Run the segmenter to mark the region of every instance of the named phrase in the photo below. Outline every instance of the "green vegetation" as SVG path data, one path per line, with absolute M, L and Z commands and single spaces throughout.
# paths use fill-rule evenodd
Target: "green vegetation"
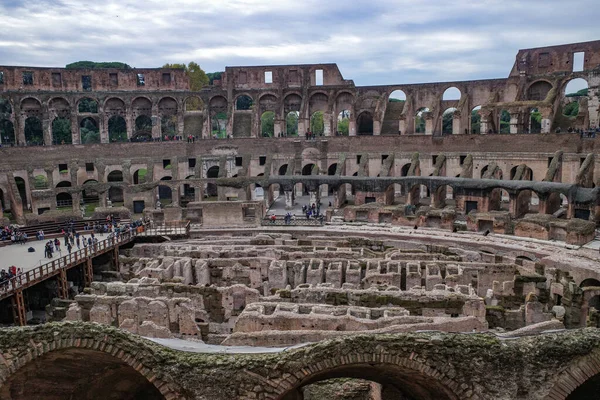
M 43 175 L 38 175 L 34 177 L 34 188 L 39 190 L 48 188 L 48 182 L 47 178 Z
M 212 135 L 218 138 L 225 138 L 226 134 L 227 114 L 224 112 L 220 112 L 215 115 L 212 119 Z
M 10 103 L 7 99 L 1 98 L 0 99 L 0 114 L 5 114 L 10 115 L 12 112 L 12 108 Z
M 577 101 L 573 101 L 565 106 L 563 110 L 563 115 L 570 117 L 575 117 L 578 115 L 579 111 L 579 104 Z
M 83 98 L 79 103 L 78 109 L 80 113 L 98 113 L 98 106 L 97 102 L 93 100 L 88 98 Z
M 531 112 L 531 132 L 529 133 L 537 133 L 541 132 L 541 122 L 542 118 L 541 114 L 537 109 L 533 109 Z
M 76 69 L 80 68 L 91 69 L 110 68 L 125 69 L 131 69 L 130 65 L 120 62 L 104 62 L 82 61 L 71 63 L 66 65 L 66 69 Z
M 40 119 L 35 117 L 31 117 L 26 119 L 25 124 L 25 138 L 27 143 L 32 144 L 42 144 L 44 140 L 43 136 L 43 132 L 42 123 Z
M 100 136 L 99 129 L 91 118 L 87 118 L 82 121 L 80 130 L 81 136 L 81 143 L 84 144 L 100 143 Z
M 443 114 L 442 121 L 442 133 L 445 134 L 452 134 L 453 132 L 453 119 L 454 111 L 447 111 L 447 112 Z
M 210 81 L 207 75 L 198 64 L 192 61 L 187 64 L 167 64 L 163 65 L 163 68 L 168 68 L 183 69 L 188 77 L 190 78 L 190 89 L 193 91 L 199 91 L 203 87 L 208 85 Z
M 242 111 L 245 110 L 249 110 L 253 107 L 253 103 L 252 99 L 248 96 L 242 95 L 237 98 L 236 105 L 236 110 Z
M 406 100 L 402 100 L 394 98 L 390 98 L 389 101 L 390 102 L 397 102 L 404 103 L 405 101 Z
M 287 115 L 286 122 L 286 131 L 288 136 L 297 136 L 298 134 L 298 125 L 299 113 L 297 112 L 291 112 Z
M 584 88 L 575 93 L 571 93 L 566 95 L 566 97 L 574 97 L 587 96 L 588 94 L 588 88 Z
M 53 144 L 72 144 L 71 123 L 70 119 L 64 118 L 56 118 L 52 124 L 52 128 Z
M 425 120 L 422 115 L 423 113 L 429 111 L 425 109 L 421 110 L 419 110 L 415 118 L 415 133 L 419 134 L 424 134 L 426 131 L 426 124 Z
M 176 114 L 171 116 L 166 116 L 161 119 L 161 130 L 163 135 L 174 136 L 178 133 L 176 128 L 177 124 L 177 118 Z
M 322 135 L 324 132 L 324 118 L 323 112 L 319 111 L 313 114 L 310 120 L 310 131 L 314 134 L 318 135 Z
M 475 134 L 480 133 L 481 120 L 481 116 L 479 110 L 472 110 L 471 117 L 471 132 Z
M 146 182 L 146 176 L 148 172 L 147 169 L 142 169 L 138 170 L 138 184 L 141 184 Z
M 261 135 L 264 137 L 273 137 L 274 135 L 274 129 L 275 113 L 271 111 L 266 111 L 268 112 L 263 113 L 261 117 Z
M 223 72 L 214 72 L 212 73 L 208 73 L 206 74 L 209 79 L 209 84 L 213 86 L 214 80 L 221 80 Z
M 117 142 L 127 142 L 127 133 L 126 122 L 124 118 L 119 116 L 114 116 L 109 119 L 108 123 L 109 139 L 110 143 Z
M 500 132 L 498 133 L 510 133 L 510 114 L 507 110 L 503 110 L 501 111 L 500 122 Z

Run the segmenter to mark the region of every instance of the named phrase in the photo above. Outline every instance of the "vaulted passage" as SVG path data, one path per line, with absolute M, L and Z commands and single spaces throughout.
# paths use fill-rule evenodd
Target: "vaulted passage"
M 565 400 L 593 400 L 598 399 L 600 392 L 600 374 L 598 374 L 589 379 L 569 395 Z
M 67 399 L 90 400 L 165 400 L 164 396 L 160 393 L 156 387 L 137 371 L 117 358 L 105 353 L 95 351 L 78 349 L 70 349 L 50 353 L 34 360 L 19 370 L 7 380 L 0 390 L 0 398 L 4 400 L 63 400 Z
M 305 388 L 316 383 L 338 378 L 355 378 L 375 382 L 381 385 L 381 400 L 458 400 L 458 396 L 435 379 L 426 375 L 420 371 L 389 364 L 374 364 L 355 364 L 340 366 L 310 376 L 299 385 L 283 394 L 278 400 L 304 400 L 306 392 Z

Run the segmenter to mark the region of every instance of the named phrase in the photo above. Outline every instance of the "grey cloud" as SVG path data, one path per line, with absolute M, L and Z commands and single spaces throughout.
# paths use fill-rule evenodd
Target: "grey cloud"
M 156 67 L 168 62 L 196 61 L 207 71 L 223 70 L 226 65 L 279 64 L 337 62 L 345 77 L 361 85 L 393 83 L 406 83 L 505 77 L 509 72 L 518 49 L 523 48 L 600 39 L 600 28 L 595 22 L 600 16 L 595 0 L 573 0 L 569 4 L 553 0 L 492 0 L 466 1 L 362 0 L 355 1 L 279 0 L 171 0 L 167 2 L 156 0 L 107 0 L 97 3 L 77 0 L 40 0 L 31 2 L 1 1 L 0 8 L 3 19 L 0 29 L 0 65 L 62 66 L 76 60 L 121 61 L 137 67 Z

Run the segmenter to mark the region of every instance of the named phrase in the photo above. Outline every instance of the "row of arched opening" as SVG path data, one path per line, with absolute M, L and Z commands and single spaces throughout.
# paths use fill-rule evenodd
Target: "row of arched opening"
M 53 120 L 51 126 L 52 144 L 73 144 L 72 119 L 58 117 Z M 79 124 L 79 130 L 80 144 L 101 143 L 98 119 L 91 117 L 84 117 Z M 45 143 L 42 120 L 38 117 L 30 117 L 25 120 L 24 132 L 26 144 L 31 145 L 40 145 Z M 128 142 L 127 124 L 124 118 L 120 116 L 113 116 L 108 119 L 108 134 L 109 142 Z M 131 139 L 152 138 L 152 119 L 144 114 L 135 119 L 135 133 Z M 2 144 L 16 144 L 16 136 L 14 125 L 10 120 L 0 120 L 0 140 Z M 162 133 L 166 135 L 176 135 L 176 121 L 171 117 L 161 119 Z

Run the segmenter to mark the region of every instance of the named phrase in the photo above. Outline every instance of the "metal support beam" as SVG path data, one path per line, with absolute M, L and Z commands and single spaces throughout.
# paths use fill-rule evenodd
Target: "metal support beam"
M 92 282 L 93 282 L 93 273 L 92 260 L 91 258 L 87 258 L 85 264 L 83 265 L 84 273 L 84 281 L 85 287 L 90 287 Z
M 62 268 L 60 271 L 59 275 L 57 276 L 58 280 L 58 295 L 60 299 L 68 299 L 68 283 L 67 278 L 66 269 Z
M 15 325 L 22 326 L 27 325 L 25 304 L 22 290 L 18 290 L 11 298 L 13 313 L 14 321 Z
M 113 264 L 116 271 L 117 272 L 119 272 L 119 245 L 115 245 L 115 247 L 113 251 Z

